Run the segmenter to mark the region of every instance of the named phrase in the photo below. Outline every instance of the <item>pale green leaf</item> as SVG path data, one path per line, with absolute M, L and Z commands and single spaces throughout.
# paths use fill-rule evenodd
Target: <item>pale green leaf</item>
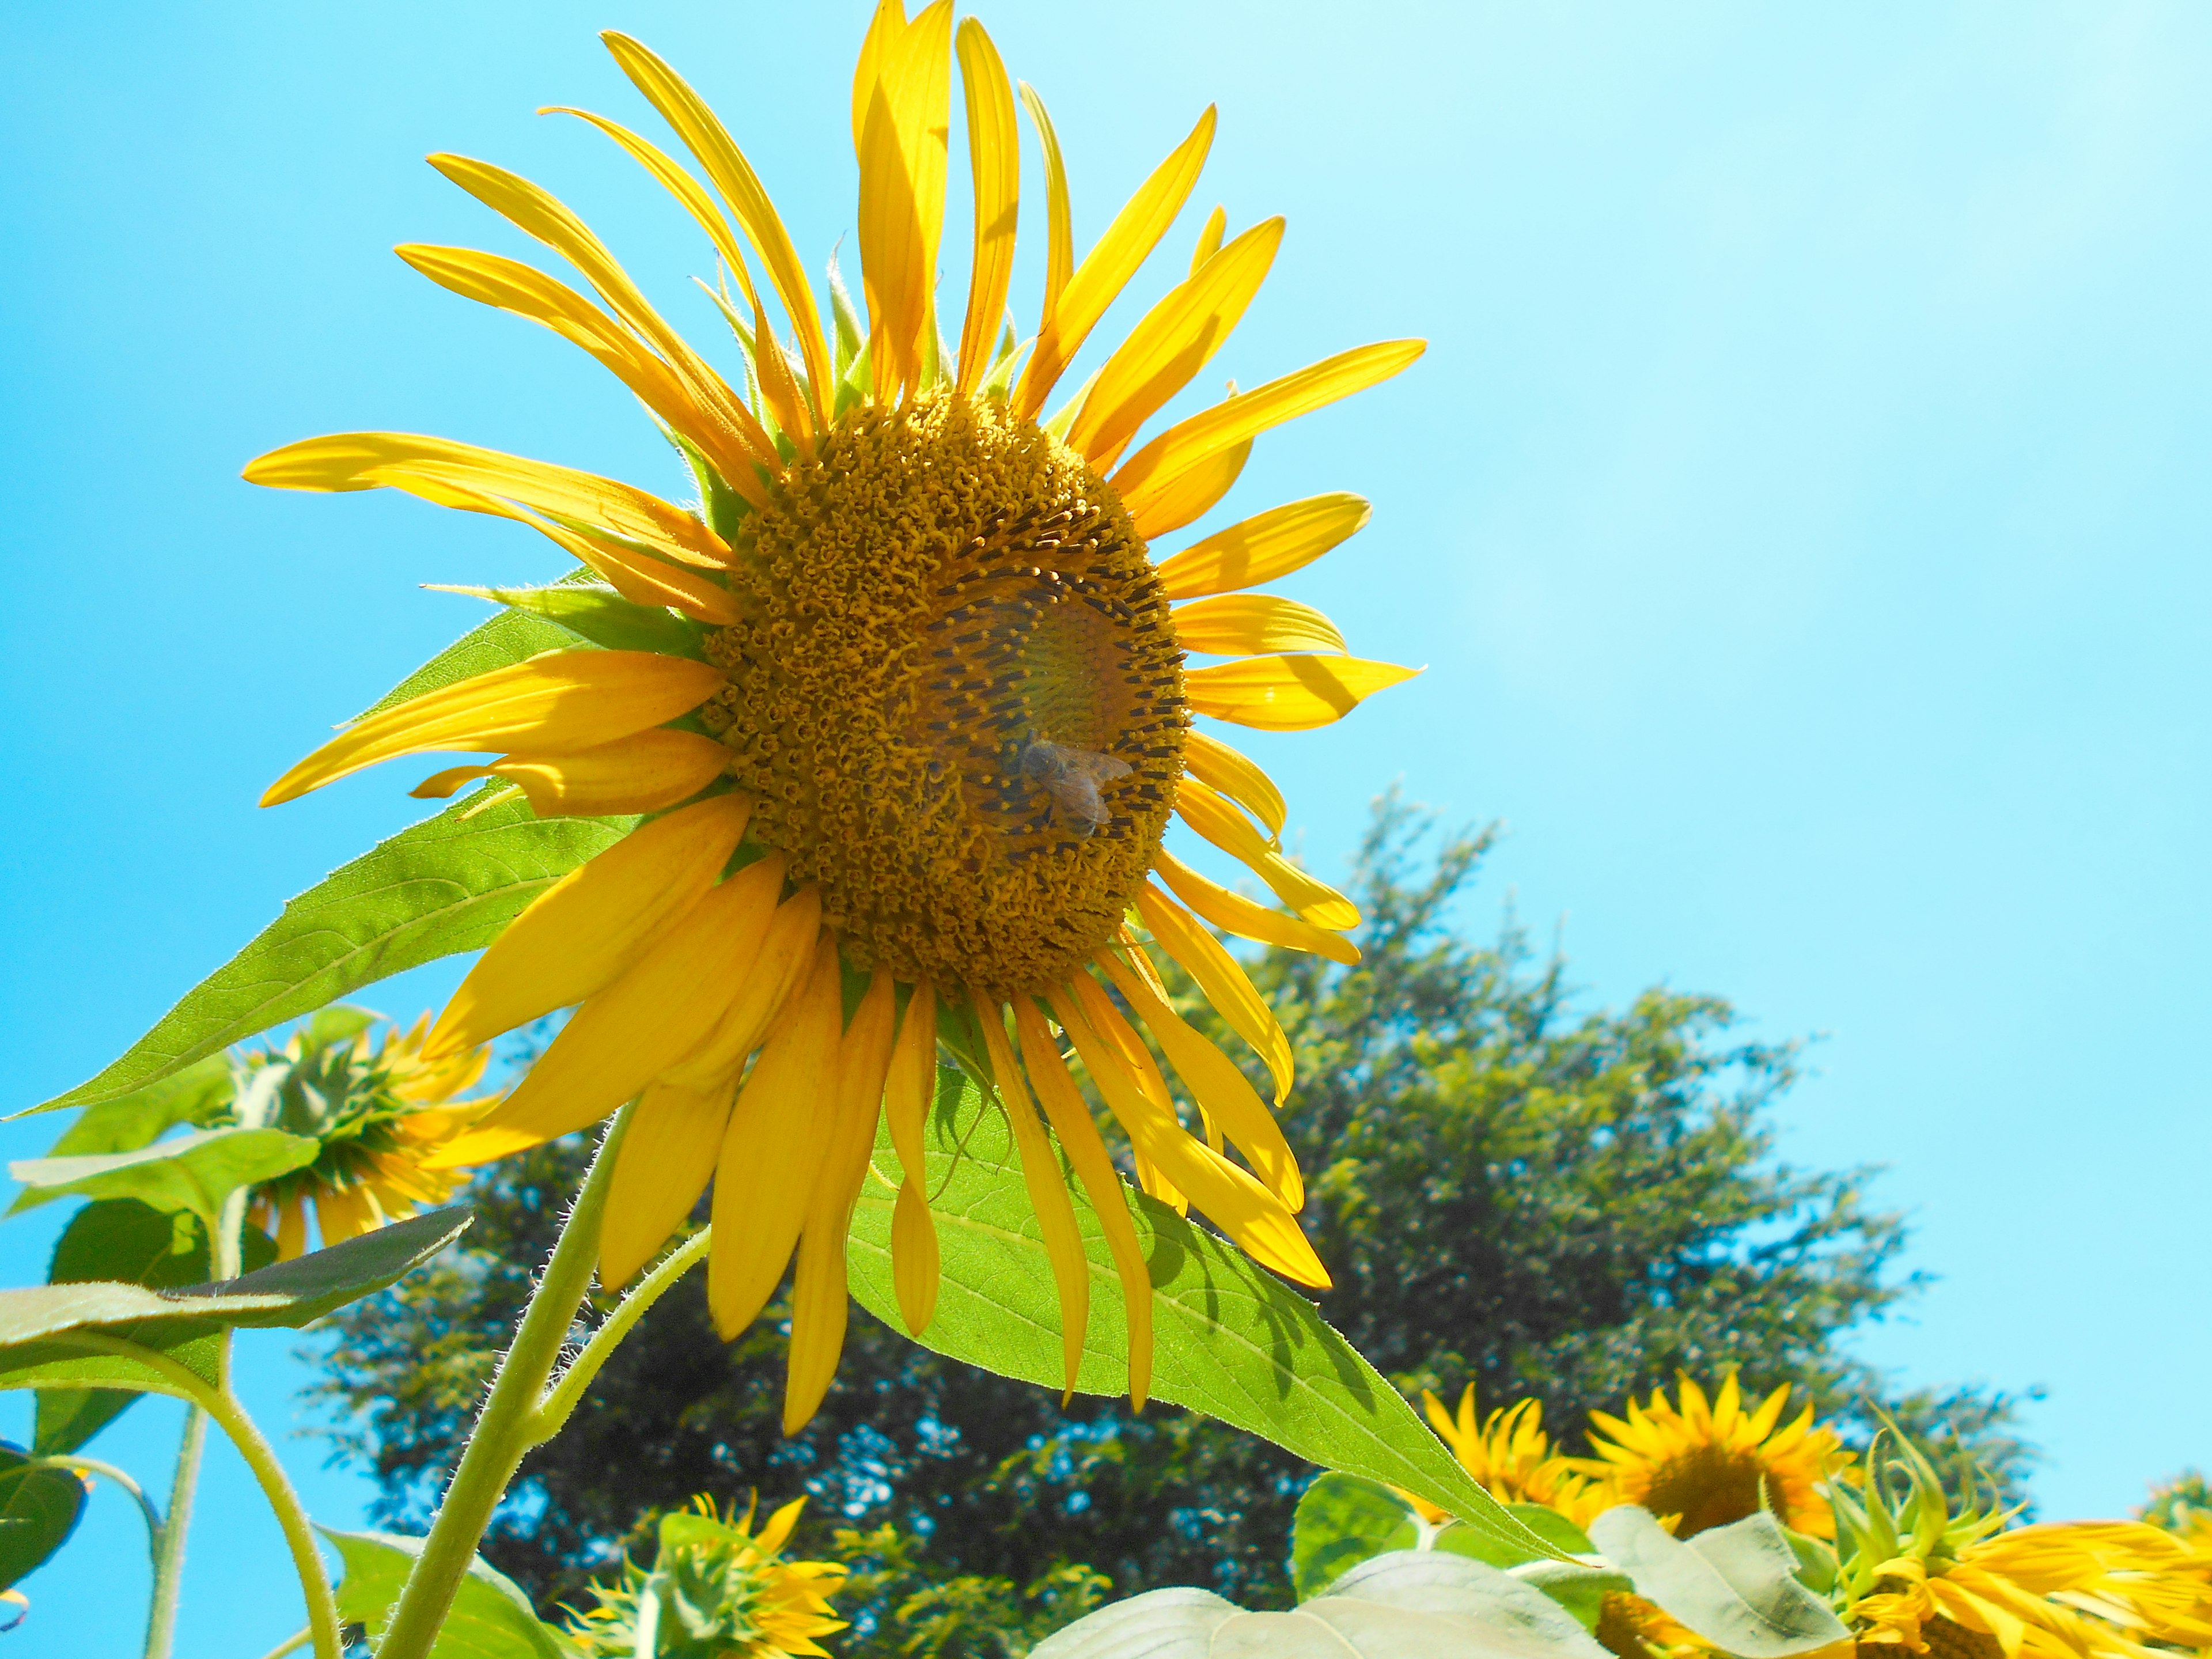
M 556 623 L 592 643 L 609 649 L 647 651 L 705 660 L 705 629 L 667 609 L 645 606 L 625 599 L 611 586 L 579 581 L 532 588 L 451 586 L 437 590 L 474 596 Z
M 1155 1289 L 1153 1395 L 1261 1436 L 1320 1465 L 1399 1486 L 1540 1556 L 1555 1553 L 1510 1517 L 1468 1474 L 1395 1390 L 1301 1297 L 1215 1236 L 1125 1187 Z M 990 1370 L 1058 1389 L 1063 1381 L 1058 1307 L 1052 1274 L 1001 1111 L 948 1069 L 926 1131 L 933 1206 L 942 1255 L 942 1283 L 934 1322 L 919 1339 L 926 1346 Z M 889 1248 L 898 1164 L 886 1134 L 881 1138 L 854 1218 L 848 1261 L 852 1293 L 894 1329 L 905 1330 L 893 1293 Z M 1083 1392 L 1113 1395 L 1127 1390 L 1127 1339 L 1121 1285 L 1097 1219 L 1079 1191 L 1073 1196 L 1092 1281 L 1091 1313 L 1076 1386 Z
M 478 1558 L 473 1558 L 429 1652 L 429 1659 L 574 1659 L 576 1650 L 562 1634 L 538 1619 L 527 1597 L 516 1584 Z M 335 1592 L 340 1620 L 365 1625 L 372 1648 L 381 1638 L 392 1612 L 422 1547 L 422 1540 L 381 1532 L 346 1532 L 317 1527 L 339 1550 L 344 1573 Z
M 137 1091 L 229 1045 L 389 975 L 442 957 L 483 948 L 528 903 L 563 875 L 621 837 L 636 821 L 634 817 L 536 819 L 519 799 L 467 816 L 480 793 L 390 838 L 288 903 L 280 917 L 228 963 L 196 987 L 122 1057 L 89 1081 L 35 1109 L 43 1111 L 110 1100 Z
M 1850 1633 L 1826 1603 L 1797 1579 L 1798 1559 L 1779 1523 L 1764 1512 L 1700 1534 L 1686 1542 L 1669 1534 L 1647 1510 L 1624 1504 L 1599 1515 L 1588 1529 L 1599 1551 L 1633 1581 L 1636 1590 L 1698 1635 L 1741 1659 L 1786 1659 L 1846 1640 Z
M 19 1211 L 71 1194 L 97 1199 L 137 1199 L 161 1212 L 189 1211 L 214 1225 L 224 1200 L 235 1188 L 270 1180 L 312 1163 L 321 1151 L 318 1140 L 275 1129 L 228 1127 L 197 1131 L 125 1152 L 92 1156 L 50 1158 L 10 1163 L 9 1176 L 27 1188 L 14 1206 Z
M 1318 1595 L 1358 1562 L 1388 1552 L 1416 1548 L 1421 1534 L 1421 1523 L 1407 1501 L 1387 1486 L 1363 1478 L 1331 1472 L 1318 1476 L 1302 1495 L 1294 1515 L 1291 1540 L 1291 1566 L 1294 1588 L 1301 1600 Z

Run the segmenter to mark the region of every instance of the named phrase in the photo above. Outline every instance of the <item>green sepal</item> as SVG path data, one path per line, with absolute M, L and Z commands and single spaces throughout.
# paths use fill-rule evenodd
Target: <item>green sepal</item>
M 0 1591 L 11 1588 L 50 1559 L 69 1540 L 82 1514 L 91 1483 L 71 1469 L 40 1464 L 14 1444 L 0 1440 Z
M 520 799 L 476 810 L 488 792 L 481 791 L 386 840 L 289 902 L 279 917 L 228 963 L 200 982 L 119 1059 L 93 1079 L 29 1112 L 95 1103 L 131 1095 L 230 1045 L 390 975 L 443 957 L 483 948 L 538 894 L 635 826 L 635 817 L 536 818 Z M 525 612 L 505 613 L 538 624 Z
M 1473 1480 L 1401 1397 L 1304 1299 L 1218 1237 L 1123 1186 L 1154 1287 L 1153 1395 L 1262 1436 L 1312 1462 L 1404 1488 L 1540 1557 L 1556 1553 L 1514 1519 Z M 925 1130 L 932 1207 L 942 1257 L 941 1286 L 934 1321 L 916 1340 L 939 1352 L 1058 1391 L 1064 1381 L 1055 1285 L 1004 1115 L 964 1082 L 948 1086 L 941 1072 L 939 1094 Z M 1091 1318 L 1075 1385 L 1079 1392 L 1112 1395 L 1127 1391 L 1127 1346 L 1121 1283 L 1096 1215 L 1064 1166 L 1092 1281 Z M 863 1305 L 896 1331 L 906 1331 L 891 1283 L 890 1242 L 896 1187 L 872 1170 L 856 1206 L 848 1249 L 850 1288 Z M 886 1132 L 878 1138 L 874 1170 L 899 1167 Z
M 561 1632 L 538 1620 L 526 1595 L 512 1581 L 477 1556 L 472 1558 L 429 1652 L 429 1659 L 577 1659 L 579 1650 Z M 422 1540 L 375 1531 L 345 1532 L 318 1525 L 316 1529 L 337 1547 L 344 1574 L 334 1594 L 341 1622 L 365 1626 L 371 1648 L 380 1640 L 423 1543 Z
M 224 1127 L 196 1131 L 125 1152 L 17 1161 L 8 1166 L 11 1176 L 27 1188 L 14 1206 L 20 1212 L 70 1194 L 95 1199 L 137 1199 L 161 1212 L 190 1211 L 214 1227 L 225 1199 L 239 1187 L 255 1185 L 307 1166 L 319 1154 L 320 1144 L 313 1139 L 266 1127 Z
M 596 645 L 608 649 L 643 651 L 706 660 L 704 628 L 666 608 L 644 606 L 623 598 L 613 587 L 596 583 L 578 583 L 527 588 L 434 585 L 434 591 L 466 594 L 553 622 Z

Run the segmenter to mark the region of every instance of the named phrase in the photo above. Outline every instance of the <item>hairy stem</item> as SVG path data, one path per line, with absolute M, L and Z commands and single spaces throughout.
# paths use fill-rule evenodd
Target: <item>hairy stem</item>
M 379 1659 L 426 1659 L 494 1512 L 523 1456 L 538 1441 L 538 1405 L 588 1287 L 596 1261 L 602 1212 L 630 1108 L 623 1109 L 605 1138 L 491 1388 L 490 1392 L 378 1648 Z
M 594 1377 L 639 1318 L 691 1267 L 707 1256 L 711 1243 L 711 1227 L 702 1228 L 636 1285 L 617 1307 L 563 1372 L 532 1415 L 532 1444 L 551 1438 L 564 1425 Z

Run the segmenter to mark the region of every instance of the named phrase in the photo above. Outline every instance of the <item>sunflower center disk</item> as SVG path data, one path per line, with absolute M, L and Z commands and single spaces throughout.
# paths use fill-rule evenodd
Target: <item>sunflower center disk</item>
M 734 752 L 737 782 L 757 799 L 752 835 L 787 854 L 793 878 L 819 884 L 826 920 L 866 963 L 881 962 L 897 975 L 1010 995 L 1059 981 L 1109 938 L 1152 864 L 1172 808 L 1188 721 L 1179 647 L 1146 549 L 1117 498 L 1075 453 L 1031 423 L 957 395 L 939 395 L 904 411 L 856 410 L 824 436 L 813 459 L 796 462 L 742 543 L 733 584 L 746 621 L 715 633 L 711 653 L 730 672 L 731 686 L 702 714 Z

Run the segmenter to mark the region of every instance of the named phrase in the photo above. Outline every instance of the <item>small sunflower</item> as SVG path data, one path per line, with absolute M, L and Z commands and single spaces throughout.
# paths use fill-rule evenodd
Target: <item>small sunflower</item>
M 1578 1470 L 1573 1462 L 1556 1454 L 1541 1420 L 1541 1401 L 1530 1397 L 1479 1416 L 1474 1384 L 1467 1386 L 1455 1417 L 1433 1392 L 1424 1394 L 1428 1419 L 1464 1468 L 1500 1503 L 1528 1502 L 1550 1508 L 1582 1527 L 1619 1500 L 1603 1483 Z
M 291 1260 L 307 1249 L 311 1211 L 323 1246 L 332 1245 L 447 1201 L 464 1177 L 432 1160 L 496 1104 L 496 1097 L 455 1100 L 483 1077 L 488 1056 L 481 1048 L 424 1056 L 431 1017 L 426 1013 L 406 1032 L 389 1024 L 377 1038 L 362 1030 L 346 1041 L 321 1044 L 303 1030 L 280 1049 L 247 1054 L 231 1111 L 234 1120 L 313 1137 L 322 1146 L 313 1164 L 254 1188 L 248 1219 L 275 1237 L 280 1260 Z
M 1679 1407 L 1658 1388 L 1646 1407 L 1630 1401 L 1626 1419 L 1592 1412 L 1594 1458 L 1574 1460 L 1577 1470 L 1606 1482 L 1619 1503 L 1636 1504 L 1674 1521 L 1677 1535 L 1685 1538 L 1769 1508 L 1789 1527 L 1813 1536 L 1832 1538 L 1834 1524 L 1820 1486 L 1845 1458 L 1834 1431 L 1814 1423 L 1812 1405 L 1785 1425 L 1781 1421 L 1791 1389 L 1785 1383 L 1750 1412 L 1743 1405 L 1735 1374 L 1732 1370 L 1711 1401 L 1686 1374 L 1679 1377 Z
M 331 492 L 387 487 L 531 526 L 577 558 L 628 632 L 484 673 L 363 718 L 271 787 L 274 805 L 389 757 L 456 749 L 504 757 L 436 775 L 416 792 L 437 798 L 489 775 L 543 814 L 646 814 L 642 825 L 547 890 L 493 943 L 441 1016 L 426 1052 L 454 1054 L 559 1007 L 578 1010 L 524 1082 L 447 1160 L 478 1163 L 580 1129 L 639 1099 L 611 1182 L 599 1268 L 610 1288 L 636 1274 L 714 1184 L 710 1305 L 726 1336 L 750 1323 L 797 1255 L 787 1424 L 807 1420 L 833 1376 L 846 1322 L 844 1238 L 884 1109 L 905 1175 L 894 1219 L 894 1278 L 911 1329 L 932 1316 L 938 1257 L 922 1188 L 921 1129 L 940 1042 L 996 1089 L 1057 1278 L 1071 1388 L 1087 1325 L 1089 1278 L 1054 1140 L 1096 1204 L 1127 1289 L 1132 1395 L 1147 1392 L 1152 1328 L 1146 1263 L 1070 1056 L 1129 1137 L 1140 1182 L 1164 1202 L 1196 1206 L 1260 1262 L 1310 1285 L 1329 1282 L 1296 1221 L 1304 1182 L 1271 1110 L 1237 1064 L 1173 1012 L 1152 951 L 1179 962 L 1267 1069 L 1279 1107 L 1292 1081 L 1291 1048 L 1272 1011 L 1208 927 L 1351 963 L 1354 906 L 1282 856 L 1285 799 L 1263 771 L 1191 720 L 1195 714 L 1272 732 L 1318 727 L 1413 671 L 1351 657 L 1333 623 L 1301 604 L 1244 591 L 1306 565 L 1363 526 L 1366 503 L 1334 493 L 1269 509 L 1158 561 L 1152 546 L 1223 497 L 1261 432 L 1396 374 L 1423 349 L 1412 340 L 1352 349 L 1137 436 L 1216 354 L 1270 270 L 1284 222 L 1270 218 L 1231 238 L 1216 207 L 1179 282 L 1054 415 L 1045 405 L 1094 329 L 1186 204 L 1213 136 L 1211 109 L 1077 263 L 1061 152 L 1041 99 L 1021 87 L 1045 161 L 1048 248 L 1036 335 L 1020 345 L 1006 317 L 1021 170 L 1012 85 L 973 17 L 957 31 L 975 203 L 972 276 L 956 346 L 940 337 L 934 296 L 951 130 L 951 6 L 883 0 L 864 40 L 853 101 L 865 320 L 832 272 L 830 333 L 780 216 L 730 133 L 672 67 L 622 33 L 604 40 L 700 171 L 612 120 L 580 112 L 672 193 L 717 252 L 745 374 L 727 380 L 675 333 L 583 223 L 539 187 L 489 163 L 438 155 L 438 169 L 574 265 L 604 304 L 514 259 L 459 248 L 403 246 L 401 257 L 446 288 L 538 322 L 584 348 L 638 396 L 689 459 L 703 499 L 696 513 L 611 479 L 436 438 L 363 432 L 303 441 L 256 460 L 249 480 Z M 1288 908 L 1264 907 L 1213 884 L 1162 848 L 1173 817 L 1255 871 Z M 781 338 L 753 273 L 756 261 L 790 331 Z
M 626 1560 L 617 1583 L 588 1587 L 600 1605 L 573 1619 L 568 1632 L 587 1655 L 623 1659 L 794 1659 L 828 1653 L 812 1639 L 847 1627 L 835 1616 L 830 1600 L 848 1570 L 836 1562 L 784 1560 L 781 1553 L 806 1500 L 799 1498 L 776 1510 L 757 1535 L 751 1529 L 755 1507 L 750 1502 L 743 1516 L 720 1511 L 711 1499 L 702 1495 L 692 1510 L 668 1513 L 659 1522 L 655 1560 L 649 1571 Z

